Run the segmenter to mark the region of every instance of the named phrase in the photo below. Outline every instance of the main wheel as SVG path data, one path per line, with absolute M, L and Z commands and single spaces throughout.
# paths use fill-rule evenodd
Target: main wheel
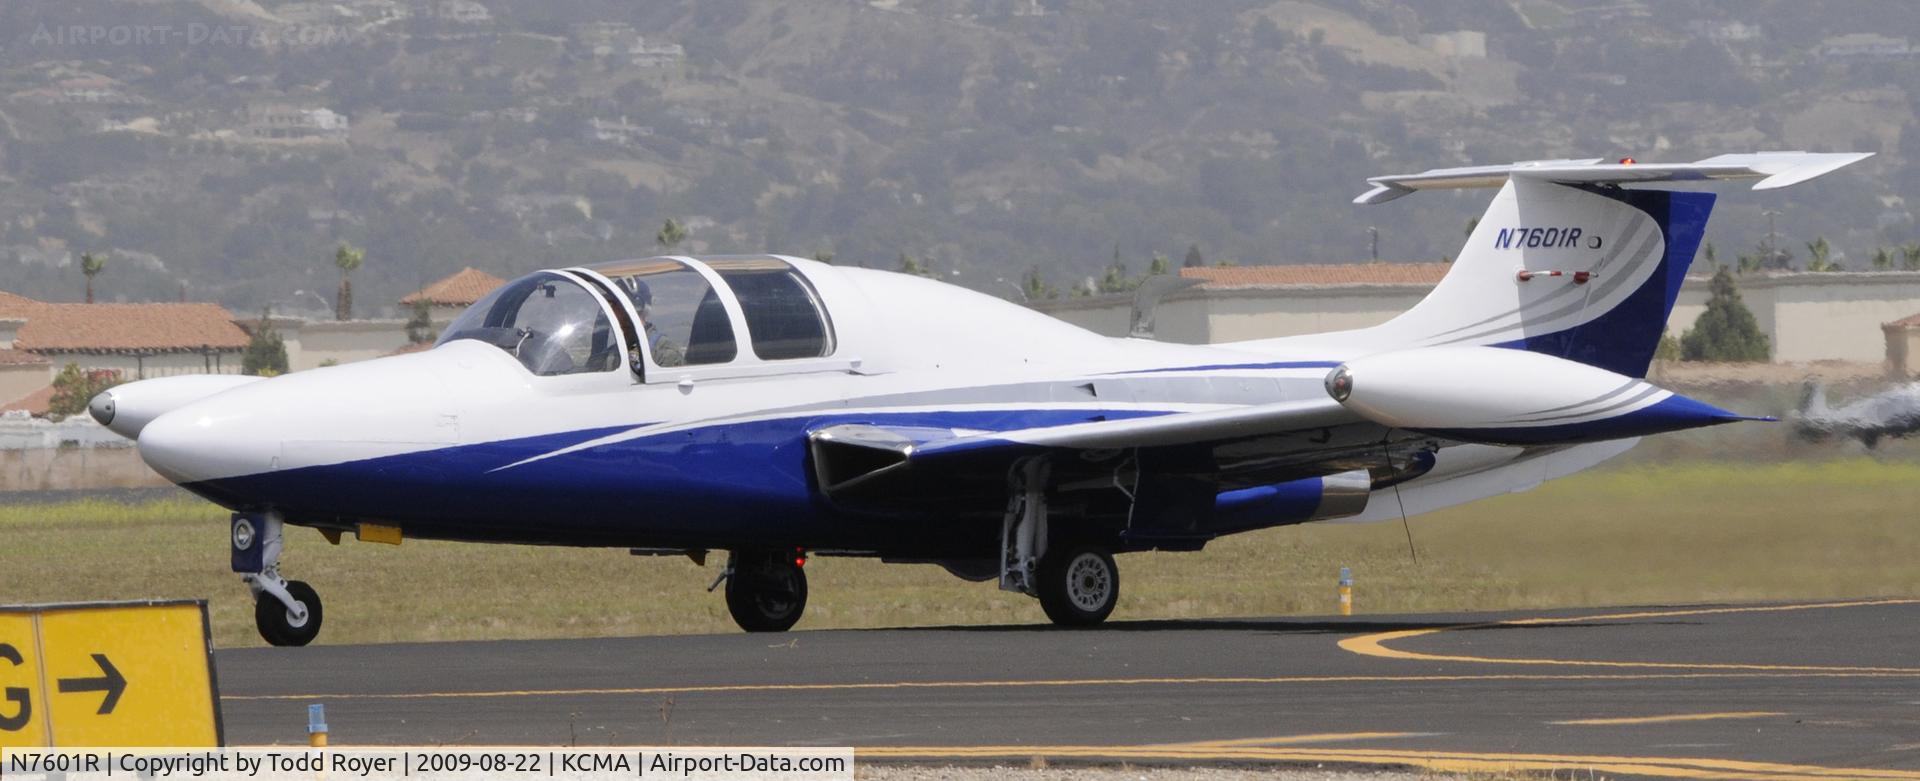
M 1038 597 L 1047 616 L 1057 625 L 1079 627 L 1096 625 L 1107 619 L 1116 606 L 1119 593 L 1119 573 L 1113 558 L 1103 547 L 1089 545 L 1063 547 L 1051 550 L 1042 558 L 1037 574 Z
M 303 620 L 296 620 L 291 611 L 274 596 L 263 592 L 256 597 L 255 614 L 257 627 L 262 637 L 272 646 L 306 646 L 316 638 L 320 630 L 323 618 L 322 605 L 316 591 L 304 581 L 289 581 L 286 586 L 290 595 L 307 609 Z
M 779 632 L 789 630 L 802 617 L 808 594 L 807 583 L 803 569 L 791 557 L 772 553 L 737 554 L 733 572 L 726 582 L 725 598 L 731 616 L 742 629 L 749 632 Z

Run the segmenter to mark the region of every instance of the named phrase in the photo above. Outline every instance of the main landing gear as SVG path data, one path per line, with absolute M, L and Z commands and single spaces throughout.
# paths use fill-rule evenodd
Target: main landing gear
M 1049 619 L 1057 625 L 1075 627 L 1095 626 L 1107 619 L 1116 607 L 1119 593 L 1119 572 L 1110 551 L 1103 546 L 1089 543 L 1070 544 L 1049 535 L 1046 489 L 1049 471 L 1046 460 L 1034 457 L 1017 464 L 1010 475 L 1009 505 L 1003 522 L 1000 589 L 1036 596 Z
M 285 580 L 279 573 L 278 558 L 282 548 L 283 522 L 275 513 L 233 514 L 231 529 L 232 569 L 239 573 L 254 595 L 256 625 L 263 639 L 273 646 L 304 646 L 316 639 L 322 624 L 323 615 L 321 602 L 315 590 L 305 582 Z
M 720 577 L 725 583 L 725 601 L 735 623 L 747 632 L 783 632 L 794 626 L 802 616 L 809 593 L 804 570 L 806 555 L 802 550 L 758 550 L 741 550 L 730 553 L 727 567 Z

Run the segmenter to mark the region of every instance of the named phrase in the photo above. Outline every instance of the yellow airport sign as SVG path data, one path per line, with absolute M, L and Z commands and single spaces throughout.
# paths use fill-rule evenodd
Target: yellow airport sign
M 83 747 L 116 746 L 203 747 L 223 745 L 205 601 L 150 601 L 0 607 L 0 747 Z

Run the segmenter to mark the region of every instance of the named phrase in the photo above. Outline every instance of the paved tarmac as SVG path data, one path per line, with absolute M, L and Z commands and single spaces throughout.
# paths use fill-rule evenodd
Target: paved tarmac
M 1347 764 L 1458 769 L 1590 770 L 1604 777 L 1920 779 L 1920 598 L 1782 605 L 1682 606 L 1515 613 L 1189 621 L 1118 621 L 1096 630 L 1066 631 L 1043 627 L 928 628 L 540 641 L 507 641 L 220 651 L 217 663 L 229 744 L 304 743 L 305 706 L 325 702 L 334 744 L 852 745 L 864 761 L 927 762 L 1125 761 L 1140 764 Z

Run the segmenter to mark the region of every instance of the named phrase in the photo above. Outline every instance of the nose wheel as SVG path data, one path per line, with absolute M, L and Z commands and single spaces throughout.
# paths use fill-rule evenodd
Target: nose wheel
M 808 596 L 807 582 L 803 568 L 804 554 L 790 551 L 737 551 L 730 554 L 725 587 L 725 600 L 730 613 L 738 626 L 749 632 L 783 632 L 794 626 L 802 616 Z
M 291 608 L 275 596 L 264 592 L 256 596 L 255 613 L 256 625 L 263 639 L 273 646 L 306 646 L 316 638 L 321 627 L 323 615 L 321 602 L 315 590 L 303 581 L 287 581 L 284 589 L 297 606 Z
M 235 514 L 231 520 L 231 554 L 233 571 L 239 574 L 254 596 L 256 625 L 263 639 L 273 646 L 306 646 L 318 636 L 322 622 L 322 605 L 316 591 L 306 582 L 286 580 L 279 572 L 278 559 L 282 548 L 283 522 L 275 512 Z

